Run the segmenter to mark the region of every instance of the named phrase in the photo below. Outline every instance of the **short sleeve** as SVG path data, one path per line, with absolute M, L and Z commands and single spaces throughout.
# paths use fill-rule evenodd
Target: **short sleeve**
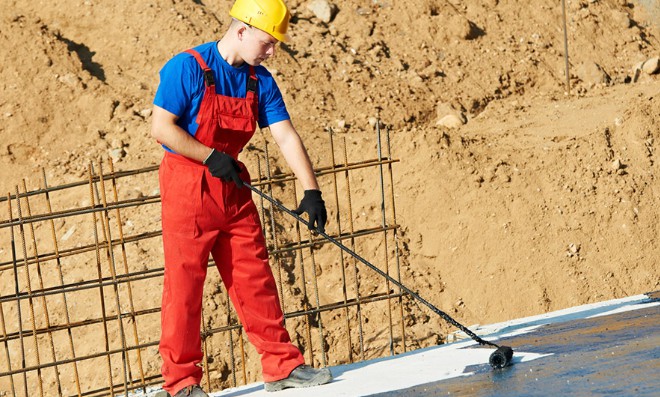
M 259 109 L 259 117 L 258 121 L 260 128 L 264 128 L 279 121 L 291 119 L 288 112 L 280 90 L 270 73 L 265 76 L 259 76 L 260 82 L 263 84 L 260 84 Z
M 187 109 L 193 101 L 194 93 L 199 92 L 199 86 L 200 77 L 197 71 L 196 62 L 192 56 L 186 53 L 181 53 L 174 57 L 164 65 L 159 74 L 160 78 L 160 82 L 154 100 L 154 105 L 158 106 L 177 116 L 181 117 L 189 110 Z

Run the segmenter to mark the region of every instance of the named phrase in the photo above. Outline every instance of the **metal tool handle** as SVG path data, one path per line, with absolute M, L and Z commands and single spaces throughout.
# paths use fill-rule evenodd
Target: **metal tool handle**
M 492 342 L 484 340 L 464 326 L 423 298 L 400 282 L 378 268 L 331 236 L 315 228 L 314 231 L 356 259 L 361 262 L 392 283 L 429 308 L 445 320 L 467 334 L 471 338 L 482 345 L 487 345 L 499 348 L 500 346 Z M 249 184 L 245 183 L 248 188 L 280 209 L 295 218 L 295 219 L 309 228 L 309 223 L 304 219 L 271 197 L 260 190 Z

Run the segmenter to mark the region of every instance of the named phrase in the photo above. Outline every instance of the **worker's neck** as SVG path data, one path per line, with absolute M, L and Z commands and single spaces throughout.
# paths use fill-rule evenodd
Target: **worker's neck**
M 220 54 L 225 61 L 230 65 L 234 67 L 239 67 L 243 65 L 244 61 L 239 55 L 238 52 L 227 37 L 223 37 L 217 44 L 217 48 Z

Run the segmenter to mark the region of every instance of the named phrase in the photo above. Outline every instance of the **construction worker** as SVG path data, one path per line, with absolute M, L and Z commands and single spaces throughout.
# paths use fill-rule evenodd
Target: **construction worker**
M 241 185 L 251 180 L 248 171 L 237 157 L 254 133 L 256 125 L 269 128 L 284 157 L 304 189 L 304 196 L 296 212 L 308 214 L 310 227 L 324 230 L 327 215 L 324 202 L 305 147 L 291 122 L 280 92 L 271 74 L 260 64 L 272 56 L 278 41 L 286 41 L 290 13 L 282 0 L 237 0 L 229 12 L 233 20 L 221 40 L 201 45 L 173 57 L 160 71 L 160 82 L 154 101 L 152 136 L 166 148 L 159 172 L 162 206 L 162 223 L 165 264 L 161 320 L 162 331 L 159 349 L 162 359 L 163 388 L 172 396 L 208 396 L 200 387 L 202 372 L 200 365 L 202 358 L 200 331 L 203 288 L 210 252 L 214 260 L 248 338 L 260 354 L 265 390 L 272 391 L 293 387 L 305 387 L 323 384 L 332 380 L 331 371 L 307 366 L 299 349 L 293 345 L 283 323 L 283 315 L 270 266 L 258 213 L 249 189 Z

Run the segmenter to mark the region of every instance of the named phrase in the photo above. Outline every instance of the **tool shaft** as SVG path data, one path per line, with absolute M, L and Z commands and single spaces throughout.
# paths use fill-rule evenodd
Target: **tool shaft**
M 392 277 L 334 238 L 326 233 L 315 228 L 317 233 L 380 275 L 388 280 L 393 284 L 410 295 L 412 297 L 426 306 L 445 320 L 467 334 L 471 338 L 480 344 L 492 346 L 499 348 L 497 344 L 484 340 L 441 310 L 426 300 L 396 279 Z M 309 227 L 309 223 L 300 216 L 260 190 L 249 184 L 244 184 L 252 191 L 274 205 L 279 209 L 294 217 L 299 222 Z

